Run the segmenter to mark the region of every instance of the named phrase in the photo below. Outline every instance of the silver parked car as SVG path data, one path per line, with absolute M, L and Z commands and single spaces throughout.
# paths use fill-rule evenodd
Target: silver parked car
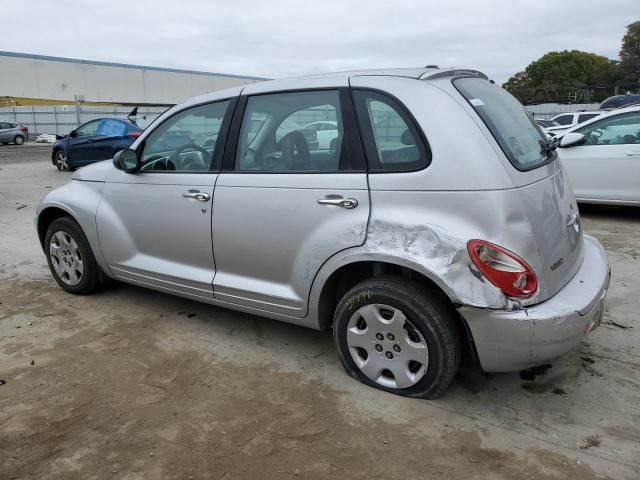
M 0 144 L 5 145 L 9 143 L 13 143 L 17 145 L 21 145 L 25 142 L 28 137 L 28 128 L 18 123 L 14 122 L 0 121 Z
M 257 83 L 202 96 L 168 110 L 128 148 L 112 159 L 78 170 L 68 184 L 45 195 L 37 211 L 37 230 L 53 276 L 66 292 L 89 294 L 107 277 L 212 304 L 317 329 L 333 329 L 336 347 L 347 372 L 363 383 L 402 395 L 431 398 L 442 394 L 456 375 L 463 353 L 477 356 L 484 371 L 512 371 L 549 362 L 579 344 L 584 335 L 599 325 L 610 276 L 608 260 L 601 243 L 583 233 L 575 199 L 553 146 L 518 101 L 476 70 L 424 68 L 330 74 Z M 301 130 L 290 129 L 280 138 L 277 133 L 284 122 L 305 125 L 330 115 L 337 121 L 338 142 L 335 150 L 312 147 Z M 164 140 L 176 130 L 195 132 L 188 144 L 178 145 Z M 203 140 L 216 137 L 215 145 Z
M 591 120 L 567 130 L 559 139 L 559 155 L 564 167 L 568 173 L 578 201 L 582 203 L 609 204 L 640 206 L 640 106 L 631 106 L 607 112 Z

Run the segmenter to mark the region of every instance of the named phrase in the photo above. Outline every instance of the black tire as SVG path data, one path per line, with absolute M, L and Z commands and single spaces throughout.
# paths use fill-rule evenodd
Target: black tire
M 387 276 L 370 279 L 355 286 L 344 295 L 336 308 L 333 327 L 334 339 L 339 356 L 345 369 L 350 376 L 366 384 L 398 395 L 432 399 L 436 398 L 443 394 L 454 378 L 458 370 L 461 358 L 461 343 L 454 316 L 456 311 L 446 300 L 422 285 L 404 278 Z M 411 327 L 417 329 L 426 343 L 428 350 L 428 364 L 422 377 L 413 385 L 407 388 L 390 388 L 373 381 L 362 372 L 352 357 L 347 341 L 348 324 L 354 313 L 364 306 L 370 304 L 380 304 L 387 305 L 402 311 Z
M 89 244 L 81 228 L 73 218 L 69 217 L 63 217 L 55 220 L 48 226 L 45 242 L 45 253 L 50 270 L 55 280 L 63 289 L 69 293 L 80 295 L 85 295 L 93 293 L 97 290 L 100 285 L 100 270 L 98 266 Z M 83 271 L 79 281 L 76 285 L 70 285 L 61 278 L 55 270 L 51 256 L 50 247 L 52 238 L 57 232 L 62 232 L 72 238 L 77 245 L 82 262 Z
M 23 145 L 25 141 L 24 137 L 19 135 L 16 135 L 14 138 L 14 143 L 17 145 Z
M 62 159 L 58 157 L 63 156 L 64 156 L 64 152 L 62 149 L 58 149 L 53 153 L 54 159 L 54 164 L 59 171 L 63 171 L 63 166 Z
M 337 147 L 337 138 L 335 138 L 331 140 L 329 149 L 335 151 Z

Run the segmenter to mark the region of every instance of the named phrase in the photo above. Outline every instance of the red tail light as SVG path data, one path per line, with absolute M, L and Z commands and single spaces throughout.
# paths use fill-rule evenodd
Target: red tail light
M 28 128 L 26 127 L 20 127 L 19 130 L 25 133 L 28 133 Z
M 127 135 L 133 138 L 136 138 L 140 136 L 142 132 L 131 132 Z
M 538 285 L 537 277 L 529 265 L 522 259 L 513 253 L 500 246 L 481 240 L 470 240 L 467 244 L 468 252 L 473 262 L 486 279 L 503 292 L 506 296 L 523 299 L 532 297 L 537 291 Z

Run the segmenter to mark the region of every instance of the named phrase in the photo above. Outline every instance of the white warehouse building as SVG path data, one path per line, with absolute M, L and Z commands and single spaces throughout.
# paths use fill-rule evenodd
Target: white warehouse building
M 197 95 L 234 86 L 261 81 L 265 78 L 168 68 L 114 63 L 0 51 L 0 98 L 1 106 L 34 105 L 85 102 L 90 103 L 166 105 L 175 104 Z

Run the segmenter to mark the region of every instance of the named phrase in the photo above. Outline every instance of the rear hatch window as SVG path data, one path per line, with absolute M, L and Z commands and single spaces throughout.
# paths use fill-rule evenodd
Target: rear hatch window
M 460 78 L 453 81 L 454 85 L 477 113 L 486 125 L 514 167 L 522 171 L 528 171 L 550 162 L 555 158 L 551 149 L 547 149 L 548 141 L 542 130 L 518 100 L 505 90 L 486 80 L 478 78 Z

